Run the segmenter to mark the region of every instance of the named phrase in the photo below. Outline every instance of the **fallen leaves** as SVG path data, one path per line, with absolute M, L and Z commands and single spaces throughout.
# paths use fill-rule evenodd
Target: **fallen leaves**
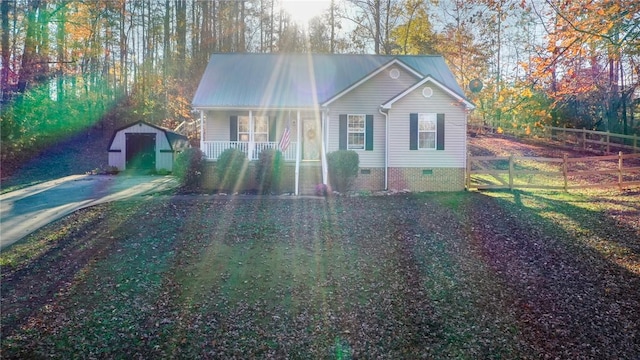
M 31 270 L 2 272 L 2 357 L 83 355 L 87 357 L 272 358 L 462 358 L 627 357 L 639 353 L 639 278 L 585 245 L 582 236 L 606 236 L 606 231 L 597 229 L 601 214 L 570 206 L 563 213 L 575 222 L 572 226 L 594 225 L 583 231 L 568 231 L 540 213 L 561 205 L 529 207 L 475 193 L 346 198 L 324 200 L 264 198 L 250 201 L 235 198 L 203 197 L 158 198 L 146 202 L 143 210 L 131 203 L 116 208 L 100 207 L 104 215 L 89 231 L 78 231 L 59 240 L 83 249 L 85 262 L 74 270 L 56 275 L 61 284 L 48 293 L 31 294 L 24 284 L 34 286 L 49 280 L 47 271 L 34 271 L 41 263 L 58 268 L 74 264 L 75 251 L 47 251 L 23 265 Z M 88 209 L 62 221 L 61 226 L 82 217 Z M 11 314 L 5 310 L 22 307 L 26 310 Z M 54 226 L 39 232 L 56 231 Z

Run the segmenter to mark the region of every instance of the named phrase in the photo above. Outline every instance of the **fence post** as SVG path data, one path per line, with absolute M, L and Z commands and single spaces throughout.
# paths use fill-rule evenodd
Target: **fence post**
M 513 176 L 514 168 L 513 155 L 510 155 L 509 158 L 509 187 L 510 191 L 513 190 Z
M 583 139 L 582 146 L 583 150 L 586 150 L 587 137 L 586 134 L 587 134 L 586 132 L 586 128 L 583 127 Z
M 566 153 L 564 154 L 563 155 L 563 169 L 564 187 L 564 191 L 567 192 L 568 192 L 568 163 L 567 159 L 568 157 Z
M 621 151 L 619 151 L 618 156 L 618 180 L 619 190 L 622 191 L 623 173 L 623 156 L 622 158 L 623 152 Z
M 609 154 L 610 152 L 610 132 L 611 131 L 607 130 L 606 137 L 607 146 L 607 150 L 606 153 Z

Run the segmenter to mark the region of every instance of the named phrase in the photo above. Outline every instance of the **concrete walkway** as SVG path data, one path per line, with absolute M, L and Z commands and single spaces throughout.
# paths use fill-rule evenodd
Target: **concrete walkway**
M 167 190 L 175 187 L 179 184 L 176 179 L 170 176 L 84 175 L 73 175 L 0 195 L 0 250 L 5 248 L 43 226 L 75 211 L 89 206 Z

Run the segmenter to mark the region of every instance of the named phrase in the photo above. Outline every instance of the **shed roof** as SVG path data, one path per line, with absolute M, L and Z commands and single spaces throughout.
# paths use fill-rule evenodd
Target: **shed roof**
M 332 54 L 249 54 L 227 53 L 212 55 L 200 82 L 192 103 L 195 108 L 230 108 L 237 107 L 282 108 L 305 108 L 323 104 L 354 85 L 380 68 L 395 60 L 412 69 L 413 73 L 423 78 L 428 75 L 460 97 L 466 97 L 445 62 L 443 56 L 427 55 L 412 56 Z

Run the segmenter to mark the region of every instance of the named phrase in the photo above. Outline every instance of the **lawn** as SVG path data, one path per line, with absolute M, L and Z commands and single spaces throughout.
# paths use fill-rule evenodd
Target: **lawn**
M 637 358 L 640 354 L 640 198 L 639 193 L 463 192 L 393 196 L 317 199 L 202 196 L 149 197 L 144 200 L 106 204 L 82 210 L 44 228 L 0 254 L 2 269 L 2 358 L 76 357 L 91 358 L 410 358 Z

